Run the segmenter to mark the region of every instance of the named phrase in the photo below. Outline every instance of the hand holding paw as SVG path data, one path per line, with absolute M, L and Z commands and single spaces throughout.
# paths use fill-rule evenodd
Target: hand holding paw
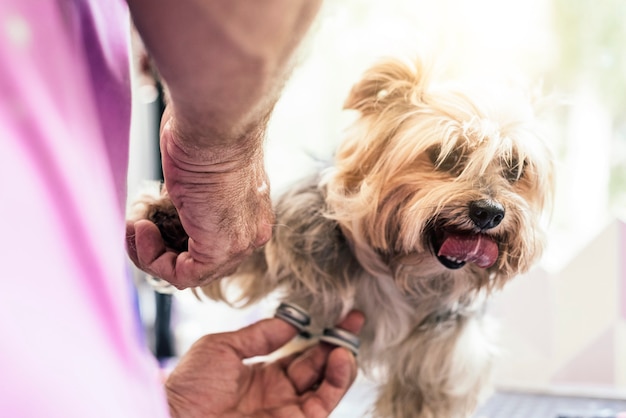
M 273 219 L 267 178 L 263 164 L 262 138 L 264 133 L 262 127 L 248 134 L 254 137 L 244 141 L 223 141 L 211 146 L 188 145 L 193 141 L 185 141 L 185 136 L 178 130 L 171 112 L 165 111 L 161 131 L 161 148 L 165 187 L 161 200 L 151 206 L 142 219 L 127 222 L 127 244 L 129 256 L 139 268 L 156 277 L 166 280 L 180 289 L 207 284 L 216 279 L 232 273 L 244 258 L 256 248 L 266 243 L 270 239 Z

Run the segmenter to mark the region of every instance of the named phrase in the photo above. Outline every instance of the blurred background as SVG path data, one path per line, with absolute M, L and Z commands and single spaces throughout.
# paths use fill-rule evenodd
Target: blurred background
M 501 322 L 502 352 L 497 364 L 496 381 L 500 388 L 536 388 L 561 387 L 573 390 L 613 392 L 621 396 L 626 392 L 626 181 L 626 3 L 622 0 L 477 0 L 471 1 L 457 0 L 333 0 L 326 3 L 304 47 L 271 121 L 266 146 L 266 161 L 274 195 L 318 167 L 321 161 L 330 161 L 347 119 L 340 109 L 351 86 L 371 63 L 384 56 L 414 57 L 423 53 L 445 63 L 451 75 L 468 73 L 528 84 L 549 98 L 544 116 L 547 139 L 557 158 L 557 191 L 548 246 L 540 265 L 498 294 L 490 309 Z M 224 306 L 198 300 L 189 292 L 176 292 L 172 302 L 172 350 L 174 357 L 184 352 L 193 341 L 204 333 L 236 328 L 271 312 L 273 303 L 234 313 Z M 147 180 L 158 178 L 158 156 L 155 141 L 159 105 L 155 87 L 138 77 L 135 81 L 135 100 L 129 193 L 132 200 Z M 353 408 L 364 408 L 367 404 L 369 385 L 364 381 L 353 390 L 354 404 L 339 409 L 334 416 L 356 416 Z M 153 326 L 155 313 L 152 291 L 140 285 L 143 311 L 148 330 Z

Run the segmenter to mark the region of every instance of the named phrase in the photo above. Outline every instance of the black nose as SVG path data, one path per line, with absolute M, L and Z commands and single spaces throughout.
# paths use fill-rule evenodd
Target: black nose
M 477 227 L 484 230 L 493 228 L 500 224 L 504 217 L 505 213 L 504 207 L 498 202 L 491 200 L 479 200 L 469 203 L 469 216 Z

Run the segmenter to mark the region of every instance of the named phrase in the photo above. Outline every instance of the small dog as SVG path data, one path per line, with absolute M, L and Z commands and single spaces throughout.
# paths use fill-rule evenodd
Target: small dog
M 481 91 L 477 96 L 451 83 L 435 83 L 422 62 L 405 63 L 391 58 L 370 68 L 350 92 L 344 107 L 359 112 L 337 152 L 334 166 L 286 193 L 275 205 L 276 223 L 272 240 L 246 260 L 235 275 L 202 290 L 213 299 L 228 300 L 231 286 L 238 288 L 237 301 L 251 304 L 278 290 L 283 301 L 300 306 L 310 313 L 312 334 L 333 325 L 352 308 L 364 312 L 367 322 L 362 332 L 359 360 L 364 371 L 374 373 L 381 382 L 373 416 L 413 418 L 453 418 L 470 416 L 487 388 L 495 349 L 492 327 L 484 312 L 486 298 L 513 277 L 528 270 L 541 254 L 543 243 L 542 224 L 552 196 L 553 163 L 549 150 L 539 137 L 530 101 L 499 92 L 494 98 Z M 166 200 L 153 204 L 147 217 L 159 223 L 177 220 Z

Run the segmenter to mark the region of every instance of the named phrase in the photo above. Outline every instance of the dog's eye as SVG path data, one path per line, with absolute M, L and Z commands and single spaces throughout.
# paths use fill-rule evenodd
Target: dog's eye
M 521 162 L 516 158 L 509 160 L 505 160 L 503 163 L 503 174 L 507 181 L 512 184 L 520 180 L 524 175 L 527 164 L 526 160 Z
M 455 175 L 460 175 L 464 168 L 467 158 L 463 148 L 456 148 L 444 155 L 441 155 L 442 151 L 440 146 L 434 146 L 428 149 L 429 158 L 437 170 L 451 173 Z

